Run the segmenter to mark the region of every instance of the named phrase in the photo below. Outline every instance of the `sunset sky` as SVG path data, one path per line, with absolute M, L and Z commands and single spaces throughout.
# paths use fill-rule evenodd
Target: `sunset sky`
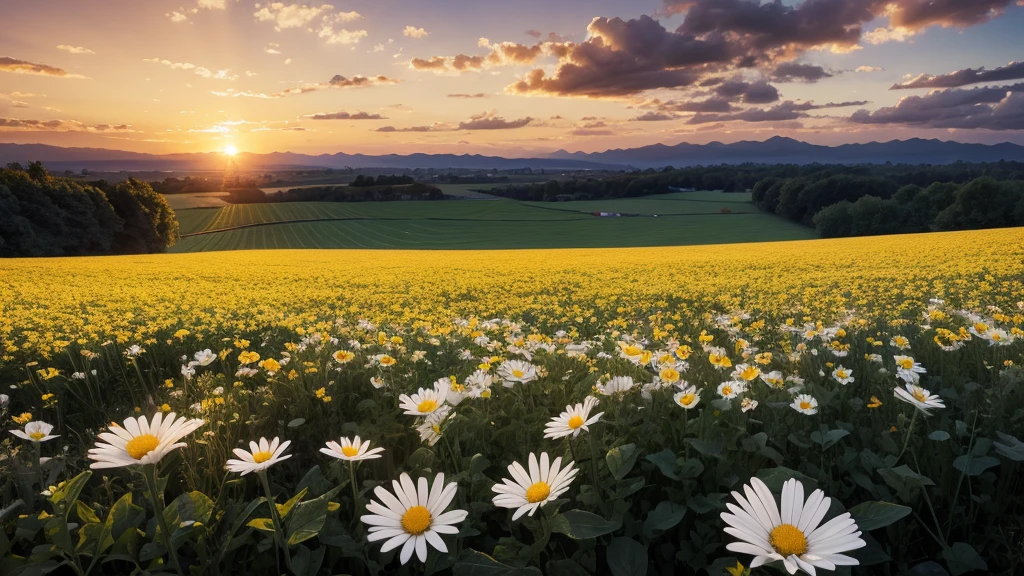
M 445 152 L 521 156 L 563 149 L 592 151 L 660 143 L 759 140 L 779 135 L 825 144 L 917 137 L 989 143 L 1024 140 L 1024 0 L 816 0 L 764 2 L 749 0 L 353 0 L 307 3 L 223 0 L 4 0 L 0 12 L 0 142 L 86 146 L 159 153 L 223 150 L 373 153 Z

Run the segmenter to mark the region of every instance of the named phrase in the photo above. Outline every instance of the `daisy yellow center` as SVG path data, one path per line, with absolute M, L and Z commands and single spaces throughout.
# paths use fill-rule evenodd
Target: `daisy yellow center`
M 353 446 L 343 446 L 342 449 L 342 453 L 347 457 L 353 457 L 358 454 L 358 450 Z
M 734 392 L 733 391 L 732 387 L 728 386 L 724 386 L 722 390 L 723 395 L 730 395 Z
M 408 509 L 403 515 L 401 519 L 401 523 L 404 530 L 411 535 L 419 535 L 426 531 L 430 526 L 432 522 L 432 517 L 428 509 L 423 506 L 415 506 Z
M 746 380 L 752 380 L 759 375 L 759 370 L 755 367 L 748 367 L 741 373 L 741 377 Z
M 581 427 L 584 423 L 584 419 L 578 415 L 574 415 L 569 419 L 567 423 L 568 427 L 575 430 Z
M 258 451 L 252 454 L 254 462 L 258 464 L 265 462 L 271 459 L 274 453 L 267 451 Z
M 515 369 L 513 370 L 512 371 L 512 375 L 517 378 L 520 378 L 524 376 L 524 372 L 520 370 L 516 369 Z
M 623 350 L 624 353 L 629 356 L 637 356 L 641 354 L 640 348 L 636 346 L 630 345 L 631 346 L 626 346 Z
M 842 379 L 847 377 L 847 373 L 846 372 L 842 370 L 838 370 L 836 373 L 838 378 Z
M 679 398 L 679 403 L 684 406 L 688 406 L 693 403 L 696 396 L 692 394 L 686 394 Z
M 806 410 L 812 409 L 811 408 L 811 403 L 806 401 L 801 401 L 800 404 L 801 409 Z
M 30 438 L 37 441 L 45 437 L 45 433 L 41 432 L 34 432 L 29 434 L 28 434 Z
M 909 359 L 903 359 L 898 362 L 899 366 L 904 369 L 908 370 L 913 368 L 913 364 L 914 364 L 913 360 L 908 358 Z
M 790 524 L 781 524 L 774 528 L 769 535 L 769 542 L 776 551 L 784 557 L 788 557 L 792 555 L 801 555 L 807 552 L 808 547 L 808 543 L 806 538 L 802 531 Z
M 534 484 L 527 489 L 525 495 L 528 503 L 536 503 L 544 500 L 550 495 L 550 486 L 545 482 L 541 481 Z
M 427 399 L 420 402 L 417 406 L 417 410 L 422 413 L 428 413 L 434 411 L 438 407 L 438 403 L 434 400 L 430 399 Z
M 924 403 L 927 399 L 927 397 L 921 389 L 915 389 L 913 392 L 913 397 L 920 402 Z
M 129 456 L 136 460 L 140 460 L 146 455 L 155 449 L 159 444 L 159 439 L 155 436 L 151 434 L 144 434 L 133 438 L 128 442 L 125 449 Z
M 392 357 L 388 356 L 385 356 L 380 359 L 380 363 L 383 365 L 390 365 L 394 363 L 395 363 L 395 361 Z
M 982 323 L 977 323 L 973 325 L 975 326 L 974 327 L 977 332 L 983 332 L 987 331 L 988 328 L 986 324 Z

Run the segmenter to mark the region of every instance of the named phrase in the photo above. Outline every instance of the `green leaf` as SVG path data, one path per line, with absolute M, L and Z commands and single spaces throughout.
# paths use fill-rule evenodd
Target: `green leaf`
M 94 510 L 84 503 L 79 500 L 75 500 L 75 509 L 78 519 L 83 523 L 99 523 L 100 521 Z
M 989 456 L 978 456 L 962 455 L 955 459 L 953 463 L 953 467 L 962 472 L 966 472 L 967 476 L 978 476 L 988 469 L 999 465 L 1000 461 L 997 458 Z
M 913 567 L 909 573 L 913 576 L 949 576 L 949 573 L 939 564 L 933 561 L 927 561 Z
M 1024 442 L 1022 442 L 1015 437 L 1001 432 L 996 432 L 997 436 L 1003 443 L 997 442 L 993 444 L 997 452 L 1003 456 L 1017 462 L 1024 461 Z
M 680 478 L 676 472 L 677 464 L 677 458 L 675 452 L 666 449 L 657 453 L 646 456 L 646 460 L 656 465 L 663 475 L 674 480 L 679 480 Z
M 72 505 L 78 498 L 81 492 L 92 475 L 91 471 L 88 470 L 81 473 L 57 487 L 48 499 L 54 505 L 55 509 L 62 512 L 64 517 L 66 518 L 74 506 Z
M 774 468 L 760 470 L 756 475 L 759 479 L 763 481 L 772 492 L 780 493 L 785 482 L 794 477 L 806 486 L 816 486 L 816 482 L 811 478 L 797 471 L 782 466 Z
M 601 517 L 589 512 L 578 510 L 572 510 L 553 516 L 549 524 L 552 532 L 564 534 L 574 539 L 582 539 L 593 538 L 614 532 L 621 526 L 621 520 L 610 522 Z
M 295 488 L 297 492 L 308 488 L 308 494 L 314 497 L 318 497 L 328 491 L 333 487 L 333 483 L 325 477 L 319 465 L 314 465 L 303 477 Z
M 886 482 L 895 488 L 901 489 L 903 484 L 911 486 L 934 486 L 935 484 L 931 479 L 915 472 L 906 465 L 902 465 L 894 468 L 882 469 L 878 471 Z
M 699 459 L 691 458 L 683 461 L 679 469 L 680 470 L 679 474 L 682 479 L 691 479 L 699 477 L 703 472 L 705 467 Z
M 929 434 L 928 436 L 931 440 L 936 441 L 948 441 L 951 437 L 949 433 L 945 431 L 941 430 L 936 430 Z
M 454 576 L 542 576 L 541 570 L 533 567 L 513 567 L 500 563 L 490 556 L 474 550 L 468 549 L 461 556 L 452 568 Z
M 301 418 L 298 418 L 294 419 L 287 424 L 287 427 L 292 428 L 296 428 L 300 426 L 305 423 L 306 419 L 299 417 Z
M 827 432 L 823 435 L 820 431 L 815 431 L 810 434 L 811 440 L 817 444 L 821 445 L 823 449 L 829 448 L 837 443 L 841 439 L 850 434 L 849 431 L 842 429 L 835 429 Z
M 968 544 L 963 542 L 957 542 L 950 548 L 943 550 L 942 556 L 946 561 L 951 573 L 956 576 L 975 570 L 987 570 L 988 566 L 984 559 L 980 556 L 974 548 Z
M 325 521 L 331 499 L 341 488 L 337 487 L 315 499 L 297 504 L 289 516 L 286 528 L 287 538 L 287 544 L 291 546 L 315 537 L 323 526 Z
M 96 555 L 98 556 L 119 541 L 126 532 L 134 530 L 141 524 L 145 517 L 145 511 L 132 503 L 132 493 L 128 492 L 120 498 L 111 509 L 98 536 Z
M 869 501 L 856 505 L 848 511 L 857 523 L 859 529 L 863 531 L 870 531 L 887 526 L 905 517 L 910 514 L 911 508 L 891 503 L 879 501 Z
M 302 500 L 308 492 L 308 488 L 302 488 L 298 493 L 283 504 L 275 504 L 280 519 L 285 519 L 292 510 L 296 504 Z
M 297 576 L 315 576 L 319 571 L 323 561 L 326 551 L 326 547 L 320 547 L 312 552 L 306 547 L 300 546 L 297 551 L 291 562 L 292 572 Z
M 607 561 L 613 576 L 646 576 L 648 565 L 647 550 L 645 546 L 630 538 L 619 537 L 612 540 L 607 550 Z
M 687 438 L 686 441 L 695 449 L 700 453 L 706 456 L 718 456 L 724 448 L 724 442 L 720 441 L 707 441 L 695 438 Z
M 548 561 L 547 567 L 547 574 L 551 575 L 566 576 L 590 576 L 590 573 L 576 562 L 568 559 Z
M 249 522 L 245 525 L 247 526 L 261 531 L 273 533 L 274 529 L 273 520 L 270 518 L 255 518 Z
M 670 501 L 662 501 L 650 512 L 644 522 L 643 527 L 644 535 L 650 538 L 655 537 L 677 525 L 683 518 L 686 512 L 687 507 Z
M 193 491 L 179 496 L 164 509 L 164 518 L 172 532 L 184 523 L 207 523 L 212 514 L 214 504 L 211 499 L 201 492 Z
M 618 480 L 623 478 L 633 467 L 638 456 L 638 452 L 635 444 L 626 444 L 626 445 L 615 447 L 608 451 L 605 458 L 608 467 L 614 478 Z

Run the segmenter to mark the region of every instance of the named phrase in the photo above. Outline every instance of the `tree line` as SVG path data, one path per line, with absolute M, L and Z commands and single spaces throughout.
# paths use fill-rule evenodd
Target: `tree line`
M 817 181 L 831 176 L 843 175 L 881 178 L 893 183 L 897 188 L 911 184 L 926 187 L 935 182 L 965 183 L 976 178 L 987 176 L 1000 180 L 1024 180 L 1024 163 L 1000 161 L 991 163 L 957 163 L 945 165 L 927 165 L 891 164 L 878 165 L 780 164 L 752 164 L 702 166 L 612 172 L 541 182 L 516 184 L 488 190 L 488 193 L 523 201 L 555 201 L 561 199 L 578 200 L 624 198 L 675 192 L 681 189 L 714 190 L 729 192 L 749 191 L 766 178 L 790 179 L 803 178 Z
M 178 224 L 173 211 L 162 196 L 154 191 L 149 184 L 131 178 L 115 184 L 102 181 L 86 183 L 49 174 L 40 162 L 32 162 L 26 167 L 13 163 L 0 170 L 0 257 L 68 256 L 146 253 L 162 251 L 176 242 L 179 236 Z
M 225 199 L 228 203 L 241 204 L 282 202 L 350 202 L 420 200 L 444 200 L 444 194 L 439 188 L 425 184 L 415 182 L 411 184 L 393 185 L 355 186 L 355 184 L 314 186 L 296 188 L 269 194 L 257 188 L 241 188 L 229 190 L 229 194 Z

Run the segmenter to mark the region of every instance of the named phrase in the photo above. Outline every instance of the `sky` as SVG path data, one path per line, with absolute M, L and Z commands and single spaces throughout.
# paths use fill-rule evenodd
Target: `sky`
M 3 0 L 0 42 L 0 142 L 105 148 L 157 153 L 225 151 L 382 154 L 419 152 L 527 156 L 563 150 L 589 152 L 662 143 L 761 140 L 780 135 L 827 145 L 920 137 L 983 143 L 1024 142 L 1024 0 L 515 0 L 337 0 L 302 3 L 241 0 Z

